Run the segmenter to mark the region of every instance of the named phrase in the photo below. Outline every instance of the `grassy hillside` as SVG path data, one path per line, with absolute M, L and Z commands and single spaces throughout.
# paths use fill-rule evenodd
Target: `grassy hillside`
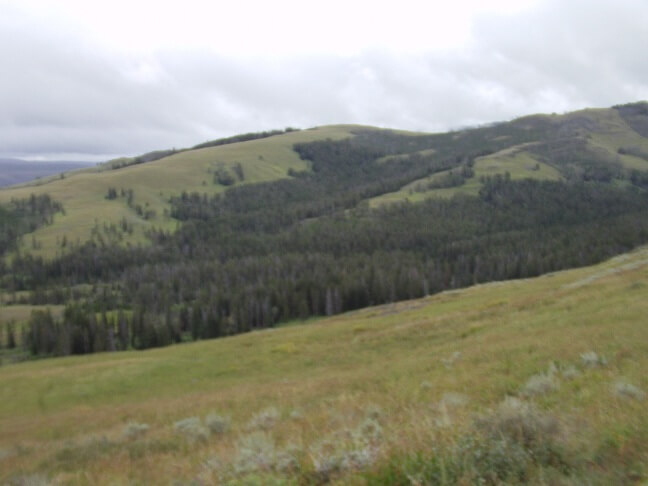
M 613 165 L 616 164 L 628 170 L 648 170 L 648 138 L 639 134 L 622 117 L 618 109 L 588 109 L 562 115 L 534 115 L 517 120 L 517 123 L 531 131 L 540 125 L 547 125 L 555 129 L 554 140 L 549 141 L 548 161 L 543 161 L 536 150 L 540 142 L 547 143 L 544 136 L 538 137 L 538 142 L 514 145 L 498 152 L 476 159 L 474 176 L 458 187 L 431 189 L 424 188 L 441 175 L 436 174 L 405 185 L 399 190 L 370 199 L 370 205 L 374 207 L 386 204 L 405 201 L 416 202 L 432 197 L 450 197 L 456 194 L 477 194 L 481 186 L 480 177 L 509 172 L 512 179 L 529 178 L 543 180 L 559 180 L 563 178 L 559 170 L 561 164 L 557 164 L 564 152 L 571 149 L 565 145 L 578 145 L 577 151 L 583 154 L 589 153 L 590 159 L 597 159 Z M 461 140 L 463 136 L 461 132 L 456 135 L 457 144 L 461 145 Z
M 69 173 L 63 178 L 56 176 L 21 186 L 0 190 L 0 203 L 34 194 L 47 194 L 64 205 L 65 212 L 57 215 L 52 225 L 45 226 L 23 237 L 22 250 L 51 258 L 69 250 L 69 243 L 83 243 L 91 239 L 99 243 L 126 245 L 147 242 L 146 231 L 154 228 L 174 231 L 179 222 L 169 216 L 171 196 L 194 191 L 209 196 L 220 193 L 230 187 L 218 182 L 216 175 L 221 170 L 233 177 L 233 185 L 273 181 L 289 178 L 288 171 L 305 171 L 310 167 L 293 149 L 295 144 L 327 139 L 338 140 L 354 136 L 352 132 L 365 131 L 365 144 L 389 154 L 381 159 L 382 163 L 401 161 L 412 153 L 431 158 L 447 158 L 452 153 L 467 153 L 484 147 L 486 154 L 474 159 L 474 174 L 461 185 L 450 187 L 434 187 L 446 174 L 439 172 L 418 178 L 404 180 L 396 190 L 390 187 L 384 193 L 367 197 L 370 207 L 407 200 L 417 202 L 432 197 L 449 197 L 455 194 L 476 195 L 482 185 L 479 178 L 509 172 L 513 179 L 561 180 L 570 174 L 579 175 L 590 159 L 613 170 L 648 170 L 648 138 L 640 134 L 646 117 L 641 104 L 636 104 L 631 114 L 626 113 L 631 108 L 589 109 L 563 115 L 535 115 L 491 127 L 434 135 L 398 131 L 374 130 L 359 126 L 341 125 L 286 133 L 256 140 L 182 151 L 155 161 L 110 170 L 114 164 Z M 111 189 L 117 192 L 115 198 L 105 199 Z M 235 177 L 235 167 L 240 167 L 242 177 Z M 383 135 L 367 136 L 367 132 Z M 118 163 L 134 162 L 126 159 Z
M 130 166 L 115 170 L 107 170 L 103 167 L 68 173 L 65 178 L 54 177 L 29 184 L 0 190 L 0 203 L 16 198 L 26 198 L 33 194 L 47 194 L 64 205 L 65 213 L 56 215 L 54 224 L 40 228 L 24 238 L 23 249 L 38 255 L 52 256 L 64 250 L 64 238 L 68 243 L 84 242 L 99 234 L 109 240 L 112 234 L 104 229 L 109 226 L 128 227 L 129 231 L 119 231 L 115 243 L 144 243 L 144 232 L 152 227 L 174 229 L 177 223 L 164 212 L 169 209 L 169 197 L 178 195 L 183 191 L 196 191 L 210 195 L 223 191 L 225 186 L 214 183 L 214 170 L 221 166 L 230 168 L 240 163 L 244 176 L 243 184 L 275 180 L 288 177 L 288 170 L 306 170 L 309 166 L 292 150 L 293 144 L 329 138 L 334 140 L 349 137 L 354 126 L 330 126 L 311 130 L 297 131 L 264 139 L 187 151 L 144 164 Z M 133 191 L 134 198 L 130 207 L 125 196 L 111 200 L 105 199 L 110 188 L 116 189 L 119 195 L 121 189 Z M 135 208 L 140 205 L 142 215 Z
M 296 326 L 141 352 L 125 352 L 30 362 L 0 367 L 0 481 L 48 479 L 63 484 L 204 484 L 227 482 L 246 484 L 315 484 L 328 481 L 347 484 L 521 483 L 544 484 L 638 484 L 648 479 L 648 410 L 646 404 L 648 357 L 648 299 L 648 249 L 644 248 L 593 267 L 561 272 L 534 279 L 483 285 L 417 300 L 376 307 Z
M 406 201 L 419 202 L 431 197 L 438 197 L 447 198 L 459 194 L 477 195 L 482 185 L 479 178 L 509 173 L 512 180 L 526 179 L 526 178 L 542 180 L 561 180 L 562 178 L 558 170 L 551 166 L 538 160 L 531 154 L 525 151 L 525 145 L 507 148 L 490 155 L 476 158 L 474 168 L 474 175 L 461 186 L 446 188 L 427 188 L 428 185 L 446 176 L 449 171 L 440 172 L 405 185 L 398 191 L 385 194 L 371 199 L 370 206 L 375 207 L 385 204 Z

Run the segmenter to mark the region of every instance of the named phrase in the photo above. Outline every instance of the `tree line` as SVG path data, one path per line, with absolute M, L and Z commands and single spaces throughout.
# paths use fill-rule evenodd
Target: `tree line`
M 212 338 L 275 326 L 290 320 L 335 313 L 412 298 L 487 281 L 535 276 L 555 270 L 594 263 L 648 241 L 648 194 L 645 190 L 646 172 L 618 170 L 612 163 L 613 178 L 583 176 L 590 166 L 604 165 L 605 161 L 574 155 L 579 150 L 563 140 L 550 124 L 540 119 L 535 125 L 521 122 L 456 133 L 416 137 L 390 132 L 359 131 L 350 140 L 327 140 L 295 145 L 295 149 L 312 170 L 292 173 L 292 178 L 252 185 L 236 185 L 217 196 L 186 192 L 172 199 L 170 214 L 182 223 L 176 232 L 150 231 L 148 245 L 126 247 L 88 242 L 51 261 L 19 253 L 2 273 L 3 288 L 29 291 L 26 300 L 68 304 L 59 320 L 36 313 L 29 325 L 27 341 L 32 354 L 56 355 L 154 347 L 187 340 Z M 537 152 L 565 175 L 565 181 L 512 180 L 506 174 L 483 179 L 480 194 L 370 208 L 366 200 L 438 173 L 442 185 L 454 185 L 474 176 L 472 168 L 476 157 L 540 137 L 546 145 Z M 623 178 L 624 184 L 608 183 Z

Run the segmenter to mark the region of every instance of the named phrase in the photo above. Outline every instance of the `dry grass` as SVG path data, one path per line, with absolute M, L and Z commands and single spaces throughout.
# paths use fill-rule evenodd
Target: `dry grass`
M 373 471 L 390 484 L 383 468 L 393 463 L 413 477 L 431 477 L 421 465 L 414 467 L 408 458 L 422 454 L 430 465 L 436 450 L 454 451 L 464 438 L 480 433 L 474 421 L 513 395 L 537 412 L 559 421 L 561 433 L 555 438 L 569 453 L 570 473 L 547 466 L 546 474 L 572 474 L 572 484 L 596 477 L 603 483 L 625 483 L 647 478 L 648 450 L 648 413 L 640 392 L 648 389 L 645 372 L 648 367 L 648 305 L 643 284 L 648 283 L 647 248 L 594 267 L 557 273 L 541 278 L 478 286 L 423 299 L 373 308 L 295 326 L 141 352 L 128 352 L 38 361 L 0 367 L 0 483 L 14 477 L 34 475 L 75 484 L 170 483 L 197 480 L 224 481 L 248 474 L 250 483 L 269 484 L 273 479 L 300 478 L 302 482 L 330 481 L 364 484 L 365 471 Z M 187 417 L 198 417 L 200 424 L 213 411 L 231 418 L 229 429 L 189 441 L 173 425 Z M 552 374 L 561 386 L 524 398 L 524 388 L 532 377 Z M 491 455 L 488 464 L 502 465 L 507 452 L 528 458 L 528 450 L 498 442 L 502 455 Z M 146 434 L 126 441 L 123 429 L 131 422 L 150 425 Z M 247 451 L 262 447 L 267 461 L 253 467 L 244 464 Z M 545 466 L 531 461 L 517 472 L 532 481 Z M 608 360 L 605 366 L 589 366 L 580 358 L 593 350 Z M 251 429 L 249 425 L 262 415 L 271 416 L 272 425 Z M 292 343 L 290 354 L 274 351 L 287 343 Z M 599 274 L 585 286 L 569 285 Z M 482 441 L 468 449 L 472 455 Z

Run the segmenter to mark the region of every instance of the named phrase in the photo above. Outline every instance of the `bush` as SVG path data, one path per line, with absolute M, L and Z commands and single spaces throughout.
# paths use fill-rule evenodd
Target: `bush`
M 205 419 L 205 424 L 211 433 L 216 434 L 221 434 L 226 433 L 230 426 L 230 421 L 229 417 L 225 417 L 218 414 L 211 412 Z
M 272 428 L 279 419 L 280 418 L 280 414 L 279 410 L 275 407 L 271 406 L 259 412 L 252 417 L 249 421 L 247 426 L 248 430 L 259 429 L 266 430 Z
M 150 429 L 149 425 L 132 421 L 127 424 L 124 428 L 122 434 L 124 438 L 129 440 L 138 438 L 146 433 Z
M 534 448 L 538 445 L 554 439 L 559 431 L 558 421 L 554 418 L 542 413 L 532 404 L 513 397 L 507 397 L 498 407 L 496 411 L 487 417 L 483 417 L 476 422 L 477 428 L 488 437 L 505 437 L 527 448 Z
M 209 437 L 210 433 L 209 429 L 202 424 L 201 420 L 197 417 L 190 417 L 181 420 L 174 423 L 174 429 L 183 435 L 192 442 L 206 441 Z
M 581 361 L 584 366 L 591 368 L 601 366 L 606 366 L 607 362 L 606 358 L 597 354 L 597 353 L 593 351 L 589 351 L 580 355 Z
M 615 383 L 613 390 L 615 394 L 621 398 L 638 400 L 641 401 L 645 399 L 646 393 L 642 390 L 636 386 L 622 381 L 619 381 Z
M 356 430 L 356 436 L 362 439 L 370 441 L 375 441 L 379 440 L 382 436 L 382 428 L 378 421 L 373 418 L 368 417 L 361 423 L 360 423 Z
M 540 374 L 532 376 L 527 382 L 523 388 L 522 393 L 526 396 L 532 396 L 545 394 L 554 391 L 559 388 L 559 382 L 551 372 L 547 374 Z
M 8 484 L 12 486 L 47 486 L 52 484 L 46 477 L 41 475 L 35 474 L 30 475 L 17 477 L 12 480 Z
M 237 474 L 244 474 L 257 471 L 268 471 L 274 468 L 276 456 L 274 440 L 265 432 L 257 431 L 243 437 L 238 441 L 238 455 L 234 464 L 234 469 Z

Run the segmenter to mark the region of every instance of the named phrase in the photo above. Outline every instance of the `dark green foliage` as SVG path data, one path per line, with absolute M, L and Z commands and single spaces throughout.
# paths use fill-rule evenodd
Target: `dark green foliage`
M 275 130 L 253 133 L 248 133 L 225 138 L 209 141 L 196 145 L 191 149 L 198 149 L 229 144 L 242 142 L 260 139 L 291 132 L 299 129 L 289 127 L 283 130 Z
M 48 263 L 28 255 L 17 255 L 3 275 L 11 289 L 30 289 L 42 304 L 70 298 L 52 293 L 54 288 L 89 283 L 96 287 L 75 298 L 84 302 L 61 325 L 73 336 L 71 352 L 153 347 L 189 339 L 213 338 L 268 327 L 293 319 L 332 314 L 493 280 L 530 277 L 564 268 L 590 264 L 648 241 L 648 197 L 644 172 L 626 173 L 616 162 L 585 151 L 576 134 L 587 120 L 574 119 L 563 125 L 535 117 L 453 134 L 406 136 L 391 132 L 359 131 L 353 139 L 338 141 L 327 140 L 294 146 L 298 154 L 310 163 L 311 171 L 295 173 L 288 179 L 253 185 L 235 184 L 219 196 L 185 192 L 171 200 L 171 216 L 182 222 L 177 232 L 150 231 L 151 246 L 126 248 L 93 240 Z M 513 145 L 540 139 L 536 153 L 567 176 L 567 183 L 529 180 L 512 181 L 507 175 L 483 179 L 480 195 L 370 208 L 365 201 L 442 171 L 446 175 L 437 177 L 444 186 L 457 185 L 474 176 L 474 158 Z M 132 320 L 123 313 L 115 322 L 94 317 L 105 309 L 132 309 Z M 232 183 L 244 178 L 241 166 L 221 167 Z M 120 191 L 137 212 L 133 191 Z M 57 352 L 39 344 L 37 352 Z M 620 178 L 626 181 L 618 186 L 606 183 Z
M 14 322 L 9 322 L 6 326 L 6 344 L 5 342 L 7 350 L 8 349 L 12 349 L 16 348 L 16 342 L 15 327 Z
M 240 163 L 236 163 L 232 168 L 237 177 L 239 181 L 244 181 L 245 179 L 244 169 Z
M 131 158 L 119 159 L 111 162 L 110 168 L 115 170 L 134 165 L 151 162 L 179 153 L 189 150 L 190 149 L 177 149 L 173 149 L 154 151 Z
M 37 196 L 33 194 L 28 198 L 19 200 L 13 199 L 8 205 L 0 205 L 0 255 L 4 255 L 9 250 L 16 248 L 18 238 L 23 235 L 34 231 L 41 226 L 51 223 L 55 214 L 64 210 L 61 204 L 53 200 L 47 194 Z
M 226 186 L 232 186 L 236 181 L 235 177 L 232 174 L 227 168 L 223 166 L 218 166 L 214 171 L 214 183 Z
M 614 107 L 619 113 L 626 123 L 639 134 L 644 137 L 648 137 L 648 102 L 640 102 L 638 103 L 633 103 Z
M 632 184 L 644 189 L 648 189 L 648 171 L 633 170 L 630 174 L 630 180 Z
M 624 155 L 631 155 L 648 161 L 648 152 L 639 147 L 633 146 L 626 147 L 622 147 L 618 149 L 618 153 Z

